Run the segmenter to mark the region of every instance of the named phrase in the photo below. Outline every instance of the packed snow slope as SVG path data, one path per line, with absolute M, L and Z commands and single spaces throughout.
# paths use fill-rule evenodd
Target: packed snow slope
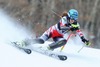
M 15 21 L 12 21 L 7 15 L 6 16 L 4 12 L 3 14 L 1 10 L 0 15 L 0 67 L 100 67 L 100 50 L 98 49 L 96 49 L 85 47 L 79 52 L 78 52 L 81 48 L 84 45 L 79 41 L 78 37 L 75 37 L 75 42 L 71 39 L 69 40 L 64 49 L 62 52 L 64 54 L 69 58 L 65 61 L 61 61 L 44 55 L 42 55 L 33 51 L 31 55 L 30 53 L 29 55 L 13 47 L 8 44 L 8 41 L 14 41 L 23 39 L 27 37 L 28 37 L 29 33 L 28 35 L 25 30 L 20 27 L 18 27 L 15 25 L 11 23 Z M 60 48 L 59 48 L 55 50 L 55 52 L 59 52 Z M 51 42 L 46 42 L 46 43 L 42 45 L 46 45 L 50 43 Z

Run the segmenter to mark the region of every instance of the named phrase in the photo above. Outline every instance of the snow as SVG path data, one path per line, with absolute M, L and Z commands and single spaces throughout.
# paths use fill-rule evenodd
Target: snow
M 9 20 L 9 17 L 3 13 L 2 12 L 1 10 L 0 15 L 0 20 L 1 18 L 0 27 L 0 67 L 100 67 L 100 51 L 99 49 L 95 49 L 87 47 L 84 46 L 83 49 L 79 52 L 78 52 L 82 47 L 83 45 L 80 41 L 79 43 L 75 40 L 75 42 L 71 39 L 69 40 L 64 49 L 62 52 L 62 54 L 64 54 L 69 58 L 65 61 L 61 61 L 47 56 L 39 54 L 40 53 L 32 52 L 32 54 L 27 54 L 13 47 L 8 44 L 8 41 L 13 41 L 20 40 L 29 36 L 28 35 L 25 31 L 24 32 L 22 28 L 20 29 L 15 27 L 17 26 L 11 23 L 15 21 L 13 21 Z M 50 43 L 52 43 L 48 41 L 44 44 L 42 45 L 46 45 Z M 60 51 L 60 48 L 59 48 L 54 51 L 58 52 Z M 78 40 L 79 40 L 78 37 L 76 37 L 74 38 Z

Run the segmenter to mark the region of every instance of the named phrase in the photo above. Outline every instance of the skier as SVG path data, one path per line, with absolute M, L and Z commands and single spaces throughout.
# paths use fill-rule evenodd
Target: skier
M 66 39 L 63 37 L 66 32 L 67 30 L 67 32 L 72 31 L 73 32 L 74 31 L 79 35 L 81 39 L 86 45 L 90 45 L 89 40 L 85 39 L 84 35 L 83 34 L 80 30 L 80 26 L 78 22 L 77 23 L 78 17 L 78 11 L 75 9 L 71 9 L 67 12 L 69 13 L 64 13 L 62 17 L 58 23 L 52 26 L 47 30 L 43 33 L 43 35 L 36 39 L 29 40 L 23 41 L 27 44 L 28 44 L 32 42 L 33 43 L 37 43 L 42 44 L 50 38 L 51 38 L 55 41 L 54 42 L 48 45 L 47 48 L 51 50 L 55 50 L 54 49 L 62 46 L 66 44 Z

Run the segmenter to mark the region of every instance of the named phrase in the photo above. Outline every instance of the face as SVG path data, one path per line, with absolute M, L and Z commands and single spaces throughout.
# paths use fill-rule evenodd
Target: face
M 71 19 L 70 18 L 70 23 L 74 23 L 75 20 Z

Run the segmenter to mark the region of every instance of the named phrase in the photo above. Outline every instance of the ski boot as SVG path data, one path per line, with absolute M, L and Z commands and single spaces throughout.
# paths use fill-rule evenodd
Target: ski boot
M 61 40 L 50 44 L 49 45 L 48 49 L 53 50 L 66 44 L 66 40 Z
M 52 43 L 47 46 L 43 46 L 45 47 L 41 46 L 40 49 L 43 49 L 47 51 L 53 51 L 53 50 L 66 44 L 66 40 L 62 40 L 60 41 L 59 41 Z
M 15 42 L 21 47 L 23 47 L 35 44 L 37 43 L 38 44 L 43 44 L 45 42 L 41 39 L 26 39 L 21 41 Z
M 24 48 L 25 46 L 26 48 L 26 44 L 23 40 L 21 41 L 12 42 L 16 44 L 16 46 Z

